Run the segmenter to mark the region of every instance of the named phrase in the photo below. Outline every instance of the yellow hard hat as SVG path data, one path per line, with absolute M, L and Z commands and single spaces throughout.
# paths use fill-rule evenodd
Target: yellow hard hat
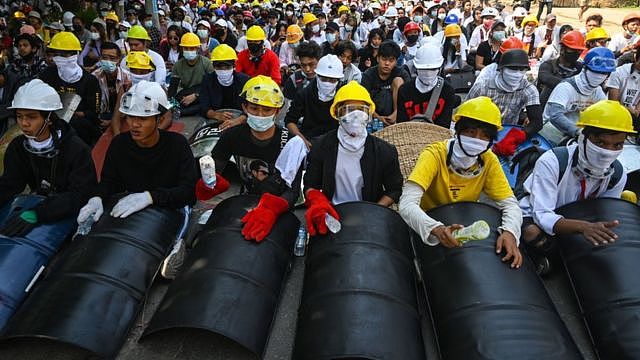
M 361 85 L 353 80 L 348 83 L 340 88 L 336 93 L 334 100 L 330 108 L 330 113 L 333 118 L 337 119 L 336 108 L 343 102 L 351 100 L 354 101 L 362 101 L 368 104 L 369 108 L 369 114 L 372 115 L 375 111 L 375 104 L 372 100 L 368 91 Z
M 145 28 L 139 25 L 134 25 L 128 30 L 127 35 L 127 39 L 135 39 L 146 40 L 151 41 L 151 39 L 148 34 L 148 33 Z
M 258 0 L 254 0 L 251 5 L 253 7 L 260 7 L 261 5 L 259 1 Z
M 597 40 L 602 39 L 610 39 L 609 35 L 606 31 L 606 30 L 600 27 L 597 27 L 587 32 L 585 39 L 585 41 Z
M 184 47 L 199 47 L 200 45 L 200 41 L 199 37 L 195 34 L 190 32 L 188 32 L 183 35 L 182 34 L 181 40 L 179 44 L 179 46 Z
M 145 52 L 141 51 L 131 51 L 126 58 L 126 64 L 129 69 L 137 69 L 154 70 L 155 68 L 152 61 L 151 57 Z
M 445 37 L 452 37 L 459 36 L 463 33 L 459 25 L 455 24 L 450 24 L 445 27 L 444 32 Z
M 501 118 L 501 113 L 499 107 L 488 97 L 484 96 L 480 96 L 466 101 L 459 106 L 453 116 L 453 121 L 456 122 L 463 117 L 465 117 L 486 123 L 497 127 L 498 131 L 502 129 Z
M 220 44 L 214 48 L 211 54 L 210 59 L 213 61 L 228 61 L 237 60 L 237 55 L 234 49 L 229 46 L 230 45 L 224 44 Z
M 314 14 L 310 13 L 305 13 L 303 16 L 303 23 L 305 26 L 313 22 L 318 20 L 318 19 Z
M 429 26 L 426 24 L 422 24 L 422 30 L 424 35 L 425 33 L 429 35 L 429 36 L 431 35 Z
M 200 0 L 197 4 L 198 8 L 200 8 L 204 7 L 205 4 L 204 1 Z
M 254 25 L 247 30 L 246 35 L 246 40 L 249 41 L 262 41 L 266 39 L 266 35 L 264 31 L 260 26 Z
M 300 41 L 304 35 L 302 30 L 299 26 L 294 24 L 295 25 L 292 25 L 288 26 L 286 33 L 286 39 L 288 43 L 294 43 Z
M 244 86 L 240 95 L 249 102 L 259 105 L 275 108 L 281 108 L 284 103 L 284 96 L 276 82 L 267 76 L 262 75 L 258 75 L 247 81 Z
M 119 19 L 116 13 L 112 11 L 108 12 L 105 18 L 105 20 L 111 20 L 117 23 L 119 22 Z
M 62 31 L 53 36 L 48 46 L 48 48 L 52 50 L 73 51 L 80 51 L 82 50 L 80 42 L 74 34 L 70 32 Z
M 621 194 L 620 198 L 629 202 L 634 203 L 632 204 L 637 204 L 637 197 L 636 193 L 630 190 L 624 190 Z
M 338 14 L 339 14 L 344 11 L 349 12 L 350 12 L 349 6 L 348 8 L 346 5 L 341 5 L 338 10 Z
M 13 17 L 17 19 L 24 19 L 26 18 L 25 14 L 21 11 L 16 11 L 15 13 L 14 11 Z
M 589 106 L 580 113 L 578 121 L 575 126 L 582 127 L 588 126 L 603 129 L 628 133 L 637 133 L 634 131 L 632 117 L 629 111 L 617 101 L 609 100 L 602 100 Z
M 530 14 L 526 16 L 522 19 L 521 26 L 523 27 L 528 23 L 532 22 L 535 23 L 536 28 L 539 24 L 539 22 L 535 14 Z

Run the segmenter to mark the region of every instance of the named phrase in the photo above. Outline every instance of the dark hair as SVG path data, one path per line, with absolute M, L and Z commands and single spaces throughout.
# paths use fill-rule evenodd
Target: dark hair
M 373 14 L 371 10 L 367 9 L 363 12 L 361 19 L 363 23 L 364 22 L 374 19 L 373 18 Z
M 619 131 L 618 131 L 589 126 L 585 126 L 582 131 L 582 133 L 586 139 L 587 138 L 592 135 L 594 136 L 607 135 L 623 133 L 625 132 Z
M 409 17 L 405 16 L 403 17 L 398 18 L 397 22 L 397 26 L 400 31 L 400 32 L 404 32 L 405 25 L 406 26 L 411 20 Z
M 301 43 L 296 49 L 295 53 L 298 58 L 307 57 L 311 58 L 320 59 L 322 55 L 322 50 L 317 43 L 313 41 L 306 41 Z
M 372 40 L 375 36 L 379 36 L 383 41 L 385 37 L 384 31 L 380 28 L 375 28 L 370 31 L 368 37 L 367 45 L 371 45 Z
M 391 40 L 386 40 L 381 43 L 381 44 L 379 48 L 378 55 L 380 57 L 393 57 L 397 60 L 399 58 L 401 54 L 401 50 L 398 44 Z
M 497 137 L 498 130 L 496 126 L 481 121 L 466 117 L 463 117 L 456 122 L 455 127 L 456 135 L 468 129 L 478 129 L 482 131 L 487 135 L 494 141 Z
M 38 47 L 40 44 L 38 40 L 40 39 L 35 35 L 32 35 L 24 33 L 17 36 L 14 41 L 14 45 L 17 46 L 20 40 L 27 40 L 32 48 Z
M 355 62 L 357 59 L 357 54 L 358 56 L 357 50 L 353 42 L 349 41 L 341 41 L 336 45 L 335 50 L 335 54 L 338 56 L 342 55 L 345 51 L 351 51 L 352 55 L 352 62 Z
M 176 33 L 180 39 L 182 35 L 182 27 L 181 27 L 177 25 L 173 25 L 169 26 L 165 35 L 168 37 L 169 32 L 176 32 Z
M 102 51 L 107 50 L 116 50 L 117 56 L 120 57 L 121 55 L 121 51 L 119 47 L 119 46 L 112 42 L 106 42 L 102 44 L 101 49 Z
M 568 24 L 565 24 L 560 27 L 558 34 L 561 34 L 566 31 L 572 31 L 573 29 L 573 27 L 572 26 Z M 560 39 L 561 41 L 561 38 Z
M 585 22 L 586 23 L 592 20 L 595 20 L 601 27 L 603 19 L 602 15 L 598 14 L 594 14 L 589 16 L 588 16 Z

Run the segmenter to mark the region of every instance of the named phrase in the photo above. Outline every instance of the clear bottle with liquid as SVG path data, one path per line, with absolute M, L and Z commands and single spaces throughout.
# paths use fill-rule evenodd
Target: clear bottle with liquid
M 89 233 L 95 221 L 94 220 L 94 215 L 93 213 L 88 216 L 86 220 L 79 224 L 78 225 L 76 233 L 74 236 L 79 235 L 85 236 Z
M 306 247 L 308 236 L 305 226 L 302 223 L 299 228 L 298 234 L 294 247 L 294 255 L 298 257 L 304 256 L 305 254 Z
M 216 184 L 215 161 L 213 159 L 210 155 L 205 155 L 199 159 L 199 163 L 203 181 L 209 188 L 215 188 Z
M 472 224 L 461 229 L 453 231 L 452 235 L 461 243 L 465 243 L 469 241 L 476 240 L 483 240 L 489 237 L 491 230 L 489 225 L 486 221 L 482 220 L 478 220 Z

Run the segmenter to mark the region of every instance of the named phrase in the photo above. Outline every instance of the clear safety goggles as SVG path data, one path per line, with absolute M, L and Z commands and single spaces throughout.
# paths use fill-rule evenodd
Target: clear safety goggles
M 587 68 L 591 69 L 592 68 L 608 68 L 615 69 L 617 65 L 616 61 L 614 59 L 603 57 L 598 56 L 593 58 L 592 58 L 587 65 Z
M 157 101 L 147 96 L 139 95 L 132 93 L 126 93 L 122 98 L 121 108 L 123 109 L 125 114 L 133 115 L 138 116 L 148 116 L 155 115 L 159 113 L 159 105 Z
M 359 104 L 348 104 L 337 107 L 336 112 L 337 117 L 342 123 L 347 124 L 353 121 L 363 121 L 368 124 L 372 119 L 369 105 Z M 360 117 L 351 117 L 346 115 L 359 110 L 367 114 L 366 119 L 364 116 Z

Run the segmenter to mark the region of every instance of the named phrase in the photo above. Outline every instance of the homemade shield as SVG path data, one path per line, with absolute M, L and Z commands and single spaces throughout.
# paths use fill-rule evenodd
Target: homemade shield
M 316 236 L 311 239 L 306 264 L 303 292 L 298 318 L 298 322 L 293 359 L 328 359 L 351 358 L 384 359 L 425 359 L 425 354 L 421 334 L 421 327 L 416 295 L 414 267 L 409 229 L 400 216 L 390 209 L 371 203 L 353 202 L 341 204 L 335 207 L 340 215 L 342 227 L 338 233 L 324 236 Z
M 259 197 L 246 195 L 229 198 L 217 205 L 204 229 L 197 238 L 180 274 L 175 279 L 164 298 L 142 338 L 159 331 L 174 328 L 193 328 L 204 329 L 224 336 L 238 343 L 258 356 L 262 355 L 268 338 L 272 320 L 275 314 L 283 284 L 292 258 L 292 249 L 299 227 L 299 220 L 290 212 L 281 215 L 268 236 L 260 243 L 245 240 L 241 233 L 243 216 L 258 203 Z
M 467 226 L 478 220 L 485 220 L 493 230 L 487 239 L 467 242 L 463 247 L 449 249 L 440 245 L 432 247 L 421 243 L 417 245 L 418 257 L 422 265 L 422 274 L 438 339 L 442 359 L 510 359 L 523 358 L 568 360 L 581 358 L 579 351 L 561 320 L 535 271 L 534 267 L 527 258 L 519 270 L 511 269 L 507 263 L 502 263 L 495 249 L 501 217 L 500 211 L 486 204 L 470 202 L 461 202 L 438 207 L 429 211 L 428 215 L 446 224 L 461 224 Z
M 640 359 L 640 276 L 637 270 L 640 257 L 640 208 L 636 205 L 623 200 L 602 198 L 571 203 L 559 208 L 556 212 L 567 218 L 593 222 L 619 220 L 621 224 L 612 230 L 619 236 L 613 244 L 595 247 L 580 234 L 557 236 L 557 241 L 576 296 L 596 349 L 601 359 Z

